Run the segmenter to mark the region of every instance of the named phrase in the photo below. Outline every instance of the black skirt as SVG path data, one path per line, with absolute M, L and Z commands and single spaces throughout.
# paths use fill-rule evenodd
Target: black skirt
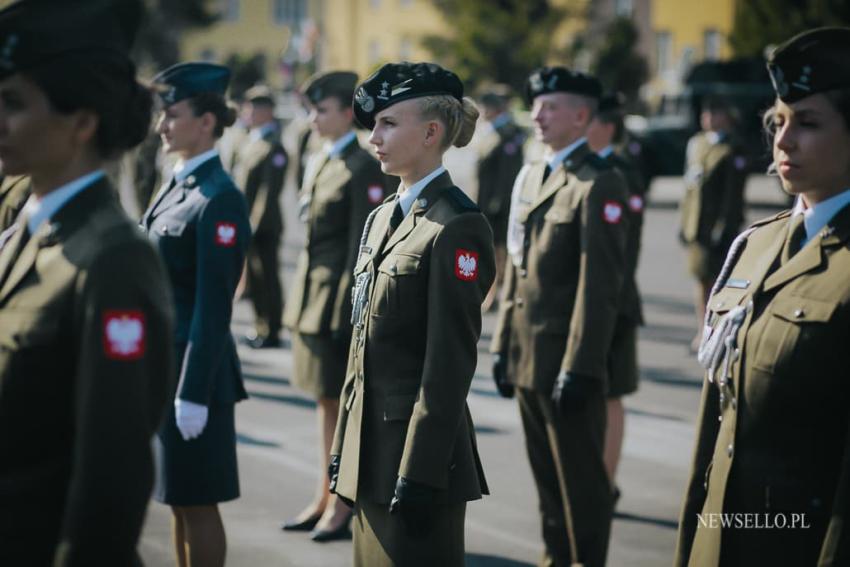
M 185 441 L 176 425 L 175 410 L 172 403 L 168 414 L 155 439 L 156 481 L 153 497 L 158 501 L 173 506 L 194 506 L 211 505 L 235 499 L 240 496 L 237 464 L 234 404 L 215 404 L 210 406 L 208 421 L 201 435 L 189 441 Z

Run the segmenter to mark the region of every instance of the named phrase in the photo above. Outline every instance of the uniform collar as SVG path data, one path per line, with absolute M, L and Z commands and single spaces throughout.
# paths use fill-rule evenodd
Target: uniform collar
M 724 141 L 726 137 L 725 133 L 721 131 L 708 131 L 706 134 L 706 138 L 710 145 L 715 145 Z
M 30 234 L 35 234 L 38 229 L 44 222 L 48 221 L 79 193 L 91 186 L 105 175 L 102 170 L 97 170 L 72 181 L 58 188 L 41 198 L 31 195 L 24 208 L 28 217 L 28 229 Z
M 802 197 L 798 197 L 792 212 L 792 217 L 800 214 L 804 215 L 804 223 L 806 235 L 802 245 L 804 245 L 823 228 L 843 209 L 850 203 L 850 188 L 841 193 L 814 205 L 810 207 L 806 207 Z
M 251 129 L 249 136 L 251 141 L 257 141 L 264 138 L 268 135 L 272 133 L 276 130 L 276 125 L 274 121 L 271 121 L 259 126 Z
M 330 159 L 338 158 L 346 147 L 356 138 L 356 134 L 354 130 L 351 130 L 333 142 L 328 143 L 325 145 L 325 149 Z
M 423 189 L 433 180 L 446 171 L 445 167 L 442 164 L 429 174 L 418 181 L 405 191 L 401 192 L 402 186 L 399 186 L 399 203 L 402 209 L 403 214 L 406 215 L 410 210 L 414 202 L 419 196 Z
M 609 145 L 604 148 L 598 152 L 598 156 L 606 159 L 613 154 L 614 150 L 614 146 L 613 145 Z
M 506 111 L 493 118 L 490 122 L 490 124 L 494 130 L 497 130 L 510 122 L 511 118 L 511 114 Z
M 546 160 L 552 172 L 553 171 L 566 160 L 571 153 L 582 145 L 586 143 L 586 137 L 582 137 L 571 144 L 546 158 Z
M 203 153 L 197 155 L 184 162 L 177 164 L 174 169 L 174 174 L 178 183 L 182 182 L 200 166 L 211 159 L 218 157 L 218 149 L 214 148 Z

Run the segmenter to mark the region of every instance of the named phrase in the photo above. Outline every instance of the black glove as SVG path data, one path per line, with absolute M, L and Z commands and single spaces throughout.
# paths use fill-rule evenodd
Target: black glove
M 507 374 L 507 356 L 502 354 L 494 354 L 492 373 L 496 388 L 501 396 L 505 398 L 513 398 L 515 387 L 508 381 Z
M 591 397 L 602 393 L 602 381 L 598 379 L 585 375 L 569 372 L 561 372 L 557 380 L 552 393 L 552 401 L 562 414 L 582 411 Z
M 348 506 L 353 508 L 354 502 L 345 497 L 336 493 L 336 488 L 338 480 L 340 463 L 340 455 L 331 455 L 328 467 L 329 492 L 337 495 L 338 498 Z
M 388 511 L 392 514 L 399 513 L 410 537 L 423 537 L 432 531 L 436 519 L 437 501 L 441 491 L 426 485 L 402 477 L 398 477 L 393 498 Z

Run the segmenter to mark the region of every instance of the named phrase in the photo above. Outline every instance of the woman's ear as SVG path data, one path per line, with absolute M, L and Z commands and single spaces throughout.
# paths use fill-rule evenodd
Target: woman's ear
M 99 125 L 100 118 L 95 112 L 88 110 L 79 110 L 73 113 L 74 133 L 75 142 L 80 145 L 85 145 L 91 142 L 96 138 Z
M 212 136 L 214 132 L 216 125 L 216 119 L 215 115 L 211 112 L 205 112 L 200 116 L 201 122 L 201 126 L 204 132 L 208 133 Z
M 429 147 L 439 143 L 440 138 L 442 134 L 443 128 L 442 124 L 439 121 L 431 120 L 426 123 L 424 146 Z

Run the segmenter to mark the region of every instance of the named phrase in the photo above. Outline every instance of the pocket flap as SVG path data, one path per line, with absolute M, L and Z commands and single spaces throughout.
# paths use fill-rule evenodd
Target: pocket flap
M 772 310 L 775 315 L 783 319 L 794 322 L 828 322 L 837 307 L 837 302 L 833 301 L 826 301 L 794 296 L 778 298 L 773 300 Z
M 379 267 L 379 271 L 391 276 L 415 274 L 419 271 L 421 260 L 421 255 L 398 253 L 389 256 L 383 261 Z
M 710 298 L 709 303 L 709 308 L 712 312 L 719 313 L 724 313 L 728 311 L 732 308 L 740 304 L 743 299 L 749 294 L 747 289 L 724 287 L 717 293 Z
M 544 220 L 551 223 L 564 223 L 572 221 L 575 213 L 575 209 L 554 207 L 544 215 Z
M 182 235 L 187 224 L 186 222 L 178 219 L 163 219 L 157 229 L 160 235 L 165 236 L 172 236 L 176 237 Z
M 384 417 L 384 421 L 408 420 L 412 414 L 417 395 L 415 394 L 397 394 L 395 395 L 389 395 L 385 398 Z

